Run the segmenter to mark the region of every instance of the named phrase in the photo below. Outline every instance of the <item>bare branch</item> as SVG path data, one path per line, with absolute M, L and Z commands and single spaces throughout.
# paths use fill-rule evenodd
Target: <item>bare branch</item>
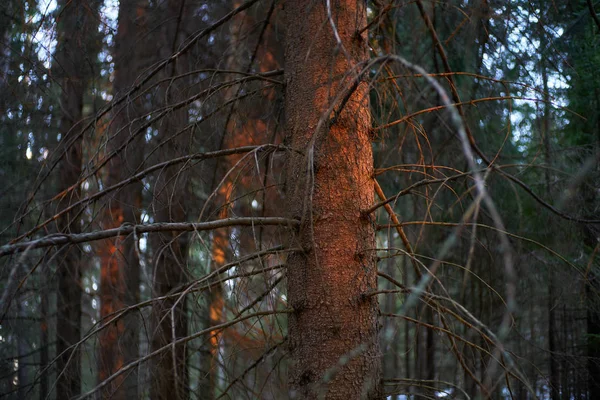
M 36 248 L 82 243 L 110 238 L 134 233 L 138 234 L 143 233 L 170 231 L 188 232 L 195 231 L 203 231 L 232 226 L 265 226 L 269 225 L 295 227 L 299 226 L 299 221 L 280 217 L 242 217 L 240 218 L 230 218 L 206 222 L 196 223 L 189 222 L 173 223 L 161 223 L 130 225 L 124 225 L 118 228 L 111 229 L 79 234 L 54 234 L 35 240 L 23 242 L 7 245 L 0 247 L 0 257 Z

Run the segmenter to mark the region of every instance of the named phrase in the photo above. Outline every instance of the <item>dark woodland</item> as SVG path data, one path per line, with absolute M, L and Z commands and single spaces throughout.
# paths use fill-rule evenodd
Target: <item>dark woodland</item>
M 110 399 L 123 400 L 244 399 L 489 399 L 600 400 L 600 0 L 446 0 L 1 0 L 0 5 L 0 399 Z

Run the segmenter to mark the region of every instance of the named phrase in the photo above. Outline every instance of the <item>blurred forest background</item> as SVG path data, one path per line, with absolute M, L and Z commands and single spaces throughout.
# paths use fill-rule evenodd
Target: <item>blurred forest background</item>
M 289 14 L 289 4 L 280 0 L 1 0 L 0 9 L 0 397 L 11 399 L 124 398 L 173 399 L 290 399 L 288 316 L 295 312 L 288 302 L 287 258 L 299 248 L 292 238 L 299 222 L 289 218 L 285 186 L 288 155 L 294 152 L 284 121 L 292 112 L 286 90 L 291 20 L 306 16 Z M 393 399 L 600 399 L 600 13 L 600 3 L 592 0 L 467 0 L 433 1 L 368 0 L 362 30 L 369 53 L 360 77 L 368 85 L 375 184 L 370 215 L 376 234 L 378 288 L 368 295 L 377 297 L 381 396 Z M 322 10 L 323 20 L 316 30 L 334 36 L 338 9 L 365 1 L 306 0 L 303 7 Z M 344 37 L 330 46 L 332 57 L 351 57 Z M 317 377 L 326 388 L 330 377 Z

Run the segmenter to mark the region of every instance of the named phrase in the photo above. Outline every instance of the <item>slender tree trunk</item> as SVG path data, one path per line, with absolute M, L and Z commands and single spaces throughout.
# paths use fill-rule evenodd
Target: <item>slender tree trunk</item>
M 321 125 L 322 129 L 316 130 L 321 118 L 331 118 L 327 110 L 346 85 L 350 86 L 356 74 L 348 72 L 368 57 L 366 33 L 357 34 L 366 24 L 366 2 L 356 0 L 336 0 L 330 2 L 331 19 L 329 20 L 325 1 L 298 0 L 286 3 L 287 22 L 285 79 L 286 83 L 286 124 L 291 146 L 304 154 L 291 153 L 287 172 L 288 205 L 291 216 L 302 220 L 298 240 L 304 251 L 292 254 L 288 259 L 288 299 L 293 311 L 289 316 L 289 347 L 291 362 L 289 367 L 290 397 L 300 399 L 313 399 L 322 396 L 328 399 L 343 399 L 378 398 L 380 394 L 381 359 L 378 340 L 378 298 L 365 294 L 377 289 L 374 230 L 370 217 L 362 214 L 374 201 L 372 146 L 369 139 L 370 116 L 367 83 L 359 84 L 335 120 Z M 342 49 L 336 41 L 337 34 L 341 41 Z M 331 25 L 335 25 L 335 35 Z
M 568 319 L 567 308 L 565 304 L 563 304 L 561 316 L 559 320 L 562 333 L 560 338 L 559 347 L 560 351 L 564 354 L 576 354 L 569 344 L 569 337 L 573 337 L 568 334 L 568 326 L 567 321 Z M 571 397 L 570 372 L 571 371 L 569 360 L 565 357 L 561 357 L 560 369 L 562 372 L 561 376 L 562 398 L 565 399 L 577 398 L 575 397 Z
M 31 347 L 27 343 L 27 332 L 23 323 L 21 330 L 17 329 L 17 349 L 19 357 L 19 367 L 17 373 L 18 385 L 17 400 L 27 400 L 27 393 L 30 388 L 28 380 L 29 376 L 29 368 L 28 364 L 32 358 L 31 356 L 25 356 L 31 351 Z M 15 300 L 17 315 L 25 320 L 26 320 L 26 314 L 22 302 L 21 296 Z
M 80 178 L 82 161 L 80 132 L 83 106 L 84 92 L 91 75 L 91 65 L 96 58 L 97 50 L 93 41 L 97 31 L 99 0 L 78 1 L 60 0 L 58 4 L 56 66 L 56 74 L 62 89 L 60 100 L 62 113 L 59 130 L 62 138 L 58 149 L 59 153 L 64 152 L 59 170 L 61 175 L 59 190 L 62 195 L 57 208 L 62 210 L 79 197 L 80 191 L 78 186 L 71 188 Z M 57 368 L 58 378 L 56 395 L 58 399 L 68 399 L 80 393 L 81 358 L 79 347 L 69 348 L 80 341 L 81 325 L 81 254 L 78 246 L 66 246 L 59 258 L 60 262 L 58 269 L 57 332 Z M 73 213 L 69 213 L 58 221 L 59 232 L 74 233 L 79 232 L 79 216 Z
M 136 238 L 132 235 L 102 242 L 99 251 L 101 257 L 100 312 L 101 318 L 106 318 L 116 311 L 139 302 L 140 269 Z M 133 0 L 120 3 L 117 35 L 115 41 L 115 64 L 113 90 L 117 97 L 123 95 L 133 84 L 141 69 L 138 42 L 144 29 L 145 15 L 146 11 L 143 0 Z M 111 186 L 134 174 L 143 160 L 143 140 L 139 134 L 137 139 L 130 140 L 130 132 L 135 132 L 136 122 L 143 106 L 139 101 L 132 103 L 128 101 L 125 106 L 115 112 L 108 131 L 110 138 L 106 146 L 107 155 L 124 147 L 120 153 L 109 161 L 106 179 L 106 186 Z M 122 318 L 106 327 L 100 334 L 100 348 L 98 372 L 98 381 L 103 381 L 121 368 L 139 357 L 139 319 L 137 313 L 129 313 Z M 127 223 L 135 224 L 140 222 L 141 195 L 143 186 L 141 182 L 134 182 L 115 193 L 109 200 L 104 211 L 103 229 L 115 228 Z M 136 369 L 113 380 L 103 393 L 103 397 L 126 400 L 138 397 L 137 383 L 139 378 Z
M 436 347 L 435 342 L 435 334 L 434 330 L 429 328 L 425 331 L 427 332 L 426 339 L 426 355 L 427 357 L 425 379 L 432 381 L 435 379 L 436 370 L 435 369 L 435 351 Z M 426 311 L 427 324 L 435 325 L 435 315 L 433 309 L 429 306 Z
M 538 381 L 538 370 L 535 363 L 535 352 L 530 352 L 531 361 L 531 365 L 529 371 L 528 376 L 531 382 L 533 391 L 535 393 L 537 393 Z M 530 322 L 529 331 L 530 337 L 535 338 L 536 336 L 536 326 L 534 318 L 530 318 Z M 529 311 L 533 316 L 535 311 L 535 307 L 533 305 Z
M 10 32 L 13 25 L 12 17 L 14 12 L 14 0 L 4 0 L 0 6 L 0 94 L 0 116 L 2 116 L 6 111 L 6 100 L 8 99 L 7 95 L 9 92 L 9 78 L 11 54 L 10 47 Z
M 600 398 L 600 298 L 598 294 L 600 291 L 600 277 L 597 271 L 597 261 L 590 270 L 586 284 L 587 334 L 587 353 L 588 359 L 587 363 L 589 399 L 593 399 Z M 595 252 L 600 250 L 599 246 L 600 234 L 597 229 L 591 226 L 583 226 L 583 236 L 584 244 L 590 248 Z M 586 185 L 581 185 L 581 189 L 587 210 L 597 210 L 594 206 L 597 201 L 597 192 L 591 188 L 595 186 L 591 183 Z M 600 173 L 600 118 L 596 115 L 597 122 L 595 126 L 596 143 L 594 147 L 594 151 L 596 159 L 596 164 L 594 170 L 595 175 Z M 595 90 L 596 110 L 600 105 L 600 94 L 598 90 Z M 592 211 L 586 217 L 597 218 L 599 213 Z
M 600 373 L 600 312 L 597 311 L 600 307 L 598 300 L 598 278 L 596 274 L 590 274 L 586 287 L 587 301 L 587 354 L 588 358 L 587 365 L 588 373 L 589 399 L 593 399 L 600 398 L 600 385 L 599 381 Z
M 401 354 L 404 354 L 404 367 L 405 371 L 404 375 L 406 379 L 411 379 L 413 375 L 411 367 L 411 338 L 410 340 L 411 324 L 407 319 L 404 323 L 404 352 Z M 409 286 L 409 273 L 410 269 L 408 269 L 405 264 L 403 270 L 402 268 L 403 282 L 404 285 Z M 409 387 L 408 391 L 412 390 Z
M 560 388 L 559 361 L 557 360 L 556 337 L 556 323 L 554 297 L 554 282 L 553 272 L 548 265 L 548 296 L 549 300 L 548 305 L 548 334 L 550 365 L 550 387 L 552 400 L 560 400 Z M 541 59 L 541 68 L 543 87 L 543 96 L 544 100 L 542 121 L 541 128 L 541 139 L 543 146 L 544 159 L 547 168 L 544 171 L 546 197 L 550 200 L 551 196 L 551 190 L 550 167 L 552 163 L 550 156 L 550 142 L 549 138 L 550 132 L 550 100 L 548 82 L 548 77 L 545 59 Z M 542 28 L 541 41 L 541 48 L 546 48 L 545 33 Z
M 47 259 L 43 259 L 41 267 L 41 281 L 43 282 L 41 291 L 40 310 L 40 366 L 39 370 L 41 371 L 39 379 L 40 383 L 39 390 L 39 396 L 40 400 L 45 400 L 48 394 L 48 373 L 46 369 L 49 363 L 49 312 L 49 303 L 50 299 L 49 292 L 49 285 L 50 279 L 48 271 Z
M 549 288 L 548 292 L 549 296 L 548 306 L 549 310 L 548 316 L 549 320 L 548 325 L 548 334 L 550 358 L 550 380 L 551 396 L 552 400 L 560 400 L 560 387 L 559 364 L 557 359 L 556 338 L 556 324 L 554 291 L 553 278 L 550 273 L 549 280 Z
M 415 324 L 414 345 L 414 368 L 416 380 L 424 380 L 426 357 L 424 349 L 425 345 L 424 346 L 426 329 L 419 324 Z M 426 397 L 426 389 L 418 385 L 411 386 L 412 393 L 415 393 L 415 398 L 422 398 Z M 415 307 L 415 320 L 421 321 L 425 319 L 424 317 L 426 305 L 422 305 L 419 307 Z

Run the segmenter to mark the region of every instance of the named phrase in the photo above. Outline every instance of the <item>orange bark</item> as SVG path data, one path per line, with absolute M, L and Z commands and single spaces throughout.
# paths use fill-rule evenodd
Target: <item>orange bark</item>
M 286 2 L 287 24 L 286 49 L 286 128 L 293 148 L 302 151 L 303 155 L 291 154 L 287 174 L 288 207 L 292 217 L 302 220 L 298 240 L 304 251 L 289 255 L 287 268 L 289 305 L 295 310 L 289 317 L 289 337 L 291 360 L 289 375 L 292 396 L 297 399 L 310 399 L 322 397 L 329 399 L 347 399 L 378 398 L 380 394 L 380 354 L 378 342 L 377 298 L 364 295 L 376 288 L 375 235 L 370 217 L 362 214 L 374 202 L 373 161 L 369 136 L 370 118 L 367 83 L 360 83 L 340 112 L 339 99 L 334 109 L 338 114 L 334 122 L 326 112 L 338 96 L 351 86 L 357 74 L 348 72 L 368 57 L 366 33 L 357 34 L 366 24 L 366 3 L 358 0 L 331 0 L 330 19 L 324 2 L 303 1 Z M 321 129 L 317 130 L 321 117 L 326 119 Z M 332 25 L 337 30 L 341 43 L 337 41 Z

